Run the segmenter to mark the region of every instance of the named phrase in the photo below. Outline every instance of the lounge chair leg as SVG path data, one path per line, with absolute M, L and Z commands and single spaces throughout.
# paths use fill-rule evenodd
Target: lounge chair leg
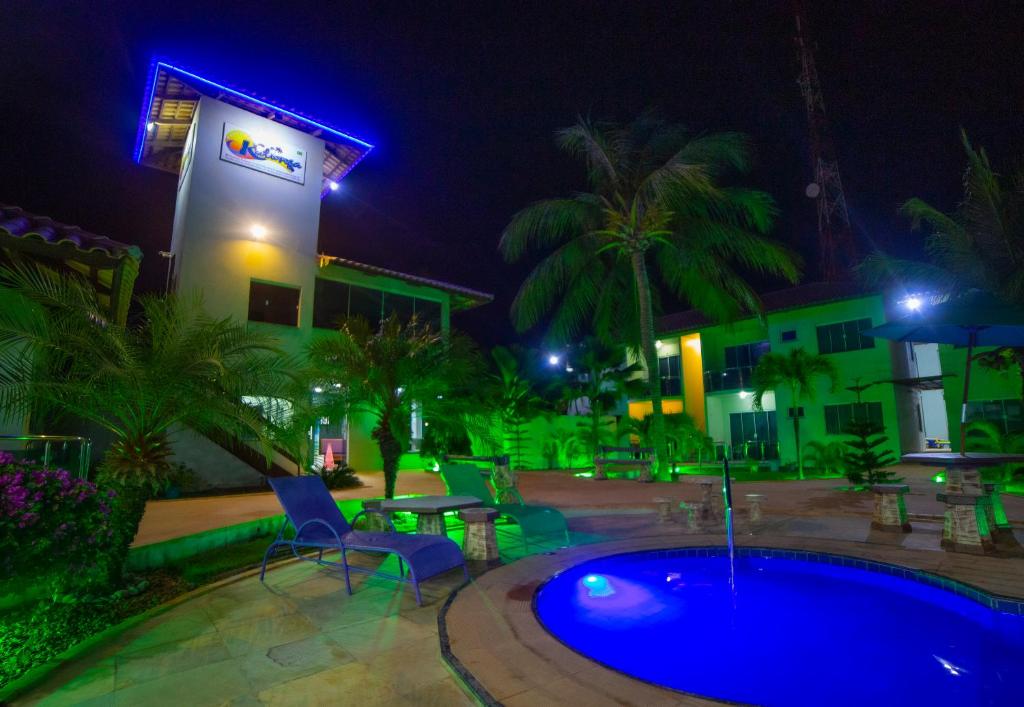
M 344 546 L 341 549 L 342 561 L 343 565 L 346 584 L 346 588 L 348 595 L 352 595 L 352 590 L 350 580 L 350 575 L 349 568 L 347 562 L 347 555 Z
M 324 551 L 321 547 L 318 554 L 318 563 L 323 561 L 322 560 Z
M 466 563 L 464 562 L 462 566 L 465 581 L 468 582 L 470 581 L 470 575 L 468 571 L 468 567 Z
M 399 573 L 399 577 L 403 577 L 405 573 L 405 570 L 403 561 L 400 556 L 398 559 Z
M 417 606 L 422 606 L 422 600 L 418 581 L 414 577 L 413 583 L 415 595 Z
M 264 555 L 259 579 L 262 584 L 264 580 L 266 568 L 269 558 L 271 554 L 277 547 L 277 543 L 272 543 L 268 548 Z

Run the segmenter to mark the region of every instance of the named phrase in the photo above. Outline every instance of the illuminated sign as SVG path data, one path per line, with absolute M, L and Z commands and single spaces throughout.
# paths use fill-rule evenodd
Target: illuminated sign
M 306 157 L 303 150 L 291 145 L 278 144 L 264 140 L 262 137 L 225 121 L 220 156 L 222 160 L 300 184 L 305 184 L 305 171 Z

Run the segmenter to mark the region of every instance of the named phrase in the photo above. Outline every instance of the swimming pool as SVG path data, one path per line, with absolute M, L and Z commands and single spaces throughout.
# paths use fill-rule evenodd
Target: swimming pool
M 1024 705 L 1024 616 L 1019 603 L 999 601 L 961 585 L 922 575 L 901 568 L 836 556 L 742 547 L 735 561 L 735 592 L 729 589 L 729 561 L 722 548 L 691 548 L 678 550 L 639 552 L 590 560 L 551 577 L 535 595 L 535 612 L 546 629 L 576 651 L 631 676 L 677 690 L 724 700 L 767 705 L 901 705 Z

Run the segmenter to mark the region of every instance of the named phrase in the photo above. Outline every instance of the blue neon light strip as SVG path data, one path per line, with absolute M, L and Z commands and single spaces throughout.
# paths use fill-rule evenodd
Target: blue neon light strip
M 343 140 L 355 143 L 366 148 L 366 152 L 357 159 L 343 175 L 348 173 L 374 146 L 371 144 L 307 117 L 243 93 L 229 87 L 204 78 L 193 73 L 162 61 L 154 60 L 151 65 L 148 83 L 148 96 L 144 104 L 139 126 L 135 154 L 135 162 L 140 163 L 156 89 L 157 79 L 161 67 L 180 76 L 184 76 L 218 90 L 231 94 L 244 100 L 253 102 L 289 116 L 301 122 L 325 131 Z

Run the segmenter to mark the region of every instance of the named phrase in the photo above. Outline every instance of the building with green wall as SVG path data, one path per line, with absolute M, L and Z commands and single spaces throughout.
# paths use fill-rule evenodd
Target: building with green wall
M 865 291 L 853 283 L 815 283 L 764 294 L 764 316 L 715 325 L 695 310 L 668 315 L 659 320 L 659 373 L 667 412 L 687 411 L 714 441 L 718 458 L 795 462 L 796 450 L 791 414 L 795 406 L 787 390 L 776 390 L 765 396 L 763 410 L 753 410 L 752 375 L 760 356 L 767 352 L 785 353 L 795 347 L 831 358 L 839 373 L 839 384 L 833 389 L 824 378 L 815 382 L 813 399 L 801 402 L 801 443 L 849 440 L 841 431 L 850 419 L 868 418 L 881 423 L 889 440 L 887 447 L 895 454 L 947 447 L 951 439 L 957 449 L 964 351 L 948 346 L 894 342 L 863 336 L 862 331 L 908 314 L 898 298 Z M 1021 420 L 1020 385 L 1016 370 L 1002 373 L 976 369 L 972 382 L 970 415 L 975 418 L 987 416 L 1008 430 Z M 629 414 L 640 417 L 651 409 L 649 400 L 632 400 Z

